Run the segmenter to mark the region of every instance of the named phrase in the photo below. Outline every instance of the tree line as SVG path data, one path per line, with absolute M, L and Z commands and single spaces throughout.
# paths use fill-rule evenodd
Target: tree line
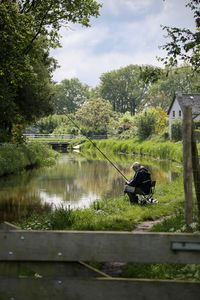
M 52 79 L 53 72 L 57 66 L 56 60 L 49 55 L 51 48 L 60 47 L 59 36 L 59 29 L 63 26 L 67 26 L 71 23 L 78 23 L 86 27 L 90 26 L 90 17 L 99 17 L 101 5 L 94 0 L 71 1 L 67 0 L 48 1 L 36 0 L 6 0 L 0 2 L 0 24 L 1 32 L 0 39 L 1 43 L 0 56 L 0 142 L 18 140 L 27 124 L 42 124 L 44 120 L 37 121 L 43 117 L 50 115 L 59 115 L 70 114 L 80 122 L 83 131 L 88 133 L 91 127 L 93 132 L 108 132 L 108 126 L 114 128 L 116 123 L 120 121 L 127 112 L 132 117 L 139 113 L 143 113 L 146 108 L 151 107 L 156 110 L 157 106 L 166 113 L 175 91 L 179 90 L 186 93 L 193 93 L 200 92 L 199 68 L 200 12 L 199 14 L 200 0 L 189 0 L 187 6 L 193 11 L 196 28 L 195 33 L 188 29 L 171 28 L 163 26 L 163 30 L 167 31 L 170 41 L 163 46 L 167 53 L 166 58 L 160 58 L 164 63 L 165 67 L 161 68 L 148 65 L 131 65 L 102 74 L 100 78 L 100 83 L 97 87 L 93 88 L 81 83 L 78 78 L 66 79 L 56 85 Z M 178 60 L 182 60 L 183 64 L 178 67 Z M 70 131 L 76 132 L 76 128 Z

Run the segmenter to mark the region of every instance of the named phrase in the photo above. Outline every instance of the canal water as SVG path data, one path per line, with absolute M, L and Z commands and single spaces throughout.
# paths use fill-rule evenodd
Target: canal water
M 115 168 L 107 161 L 103 160 L 95 154 L 95 156 L 89 157 L 85 157 L 80 153 L 72 153 L 62 154 L 55 166 L 27 171 L 19 175 L 0 178 L 0 221 L 11 221 L 18 220 L 20 217 L 27 216 L 34 212 L 40 212 L 55 209 L 56 207 L 75 208 L 80 208 L 87 207 L 93 202 L 103 198 L 110 198 L 122 196 L 125 180 Z M 141 158 L 125 155 L 121 155 L 110 158 L 115 165 L 119 168 L 126 178 L 131 179 L 134 175 L 130 167 L 133 161 L 139 161 L 151 171 L 152 175 L 152 179 L 156 181 L 158 185 L 164 182 L 174 180 L 180 173 L 176 170 L 181 170 L 181 166 L 174 166 L 171 162 L 165 161 L 158 161 L 153 159 Z

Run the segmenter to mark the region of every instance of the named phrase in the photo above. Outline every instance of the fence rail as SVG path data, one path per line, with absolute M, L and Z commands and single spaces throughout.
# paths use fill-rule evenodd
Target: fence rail
M 105 232 L 50 231 L 27 231 L 19 230 L 4 222 L 0 231 L 0 299 L 18 299 L 22 300 L 33 299 L 43 300 L 44 299 L 53 300 L 68 299 L 73 300 L 77 299 L 86 300 L 105 300 L 110 299 L 123 300 L 121 299 L 153 300 L 162 298 L 162 300 L 183 300 L 195 300 L 199 299 L 200 289 L 200 282 L 195 282 L 158 280 L 136 279 L 112 278 L 82 262 L 84 261 L 92 261 L 107 262 L 111 261 L 126 262 L 177 263 L 186 264 L 184 263 L 200 264 L 200 236 L 192 234 L 156 233 Z M 23 267 L 30 270 L 37 274 L 37 278 L 34 277 L 20 276 L 20 268 Z
M 49 138 L 64 139 L 70 139 L 70 140 L 75 138 L 75 135 L 65 134 L 24 134 L 25 137 L 33 139 L 45 138 Z
M 47 138 L 51 138 L 60 140 L 64 139 L 71 140 L 77 138 L 77 136 L 70 134 L 24 134 L 24 136 L 30 139 L 34 139 L 38 140 L 36 139 Z M 106 135 L 95 135 L 90 137 L 90 138 L 93 139 L 101 140 L 102 139 L 106 139 L 109 137 Z M 85 137 L 83 136 L 82 136 L 83 139 Z M 81 138 L 81 136 L 79 137 Z

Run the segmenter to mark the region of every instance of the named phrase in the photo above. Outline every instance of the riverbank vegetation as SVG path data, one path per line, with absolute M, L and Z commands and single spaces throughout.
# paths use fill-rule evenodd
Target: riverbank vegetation
M 95 145 L 101 150 L 106 152 L 121 153 L 127 154 L 125 153 L 140 155 L 145 156 L 151 156 L 158 159 L 166 159 L 179 162 L 182 162 L 183 156 L 183 147 L 181 142 L 174 143 L 169 141 L 167 142 L 162 142 L 157 139 L 152 139 L 146 140 L 142 142 L 135 138 L 136 139 L 122 140 L 105 140 L 95 141 Z M 80 145 L 81 151 L 85 152 L 90 151 L 94 151 L 95 147 L 90 141 L 86 141 Z
M 155 197 L 159 200 L 159 205 L 131 205 L 127 196 L 110 199 L 104 199 L 94 202 L 89 208 L 77 209 L 69 209 L 60 208 L 44 214 L 38 215 L 33 215 L 29 218 L 20 220 L 19 224 L 24 229 L 36 229 L 83 230 L 105 230 L 128 231 L 132 231 L 137 224 L 143 221 L 150 220 L 155 220 L 163 216 L 172 215 L 182 212 L 184 204 L 182 179 L 180 176 L 176 181 L 159 185 L 156 189 Z
M 11 174 L 15 174 L 20 172 L 28 168 L 48 166 L 55 162 L 56 158 L 58 157 L 58 153 L 52 150 L 49 146 L 41 144 L 33 143 L 13 144 L 5 143 L 0 146 L 0 176 Z

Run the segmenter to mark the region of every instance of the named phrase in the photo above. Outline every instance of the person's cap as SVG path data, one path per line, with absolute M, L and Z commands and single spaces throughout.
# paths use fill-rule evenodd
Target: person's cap
M 134 162 L 131 167 L 133 169 L 135 167 L 139 167 L 140 165 L 140 163 L 138 162 Z

